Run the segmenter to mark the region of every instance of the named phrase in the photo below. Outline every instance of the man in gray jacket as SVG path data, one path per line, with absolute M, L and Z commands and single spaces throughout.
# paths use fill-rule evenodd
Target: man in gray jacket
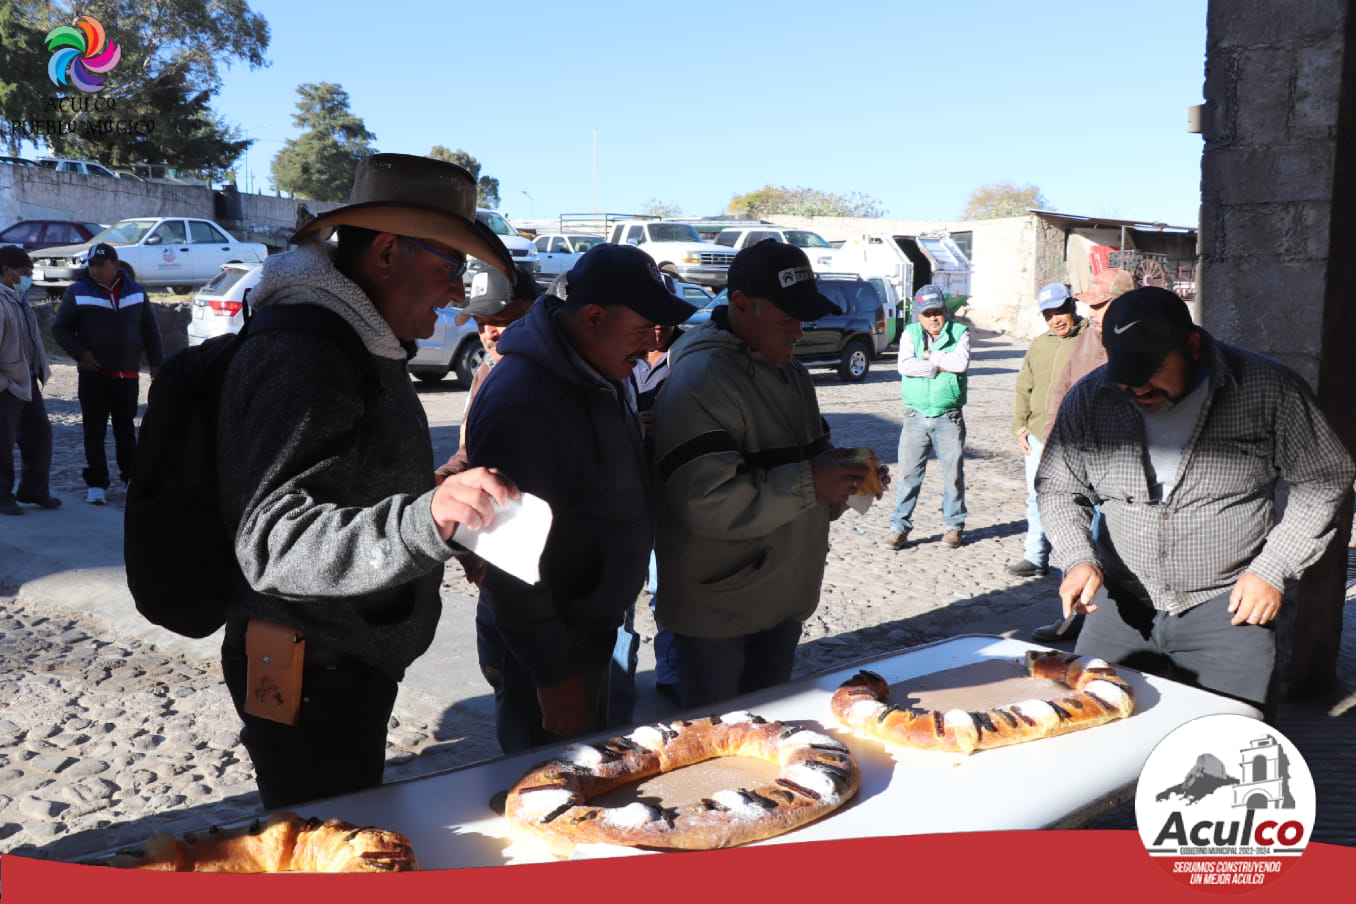
M 806 368 L 792 359 L 792 348 L 803 333 L 801 324 L 838 310 L 818 289 L 806 253 L 795 247 L 769 239 L 740 251 L 729 269 L 729 305 L 715 308 L 710 321 L 688 332 L 670 351 L 671 370 L 654 408 L 655 454 L 661 486 L 657 556 L 660 587 L 656 618 L 676 634 L 680 696 L 685 707 L 703 706 L 789 680 L 802 623 L 817 607 L 830 525 L 867 475 L 867 466 L 840 460 L 846 450 L 834 448 Z
M 235 552 L 243 577 L 231 600 L 221 656 L 226 683 L 244 723 L 242 739 L 254 763 L 260 796 L 268 809 L 381 784 L 387 727 L 403 671 L 430 646 L 438 622 L 443 564 L 464 549 L 450 540 L 458 526 L 480 529 L 516 490 L 494 472 L 473 468 L 435 485 L 433 453 L 426 418 L 408 375 L 406 361 L 415 340 L 432 335 L 438 308 L 464 297 L 461 279 L 468 253 L 509 274 L 512 260 L 496 237 L 474 219 L 476 184 L 464 170 L 448 163 L 396 154 L 377 154 L 358 164 L 350 205 L 322 214 L 294 235 L 295 250 L 270 257 L 251 299 L 254 306 L 309 305 L 328 310 L 361 341 L 367 360 L 361 368 L 333 337 L 284 329 L 263 331 L 244 342 L 226 373 L 219 419 L 218 463 L 223 510 L 235 529 Z M 322 240 L 337 226 L 339 240 L 333 249 Z

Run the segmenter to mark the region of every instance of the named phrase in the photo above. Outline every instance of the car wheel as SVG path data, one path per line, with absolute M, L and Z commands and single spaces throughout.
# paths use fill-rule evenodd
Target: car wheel
M 864 378 L 869 369 L 872 349 L 865 341 L 858 339 L 849 342 L 843 350 L 838 367 L 838 374 L 843 382 L 859 382 Z
M 427 370 L 413 371 L 412 375 L 421 382 L 428 383 L 435 383 L 443 379 L 449 371 L 445 369 L 440 371 L 432 370 Z
M 486 353 L 477 336 L 474 336 L 464 343 L 458 353 L 454 366 L 458 380 L 468 389 L 474 377 L 476 371 L 485 358 Z

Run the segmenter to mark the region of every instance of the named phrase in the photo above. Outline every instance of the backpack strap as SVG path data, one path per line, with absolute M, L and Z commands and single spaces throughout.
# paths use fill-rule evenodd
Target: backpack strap
M 349 322 L 341 315 L 329 309 L 313 304 L 288 304 L 284 305 L 267 305 L 255 310 L 242 328 L 243 340 L 258 333 L 275 330 L 287 330 L 319 336 L 339 346 L 363 381 L 380 389 L 380 383 L 375 377 L 370 353 Z

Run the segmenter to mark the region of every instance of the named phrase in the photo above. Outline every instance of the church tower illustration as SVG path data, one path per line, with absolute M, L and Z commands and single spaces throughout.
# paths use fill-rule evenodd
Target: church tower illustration
M 1240 752 L 1241 782 L 1233 787 L 1234 806 L 1252 809 L 1292 809 L 1296 806 L 1289 787 L 1289 764 L 1284 750 L 1274 737 L 1268 735 L 1254 740 Z

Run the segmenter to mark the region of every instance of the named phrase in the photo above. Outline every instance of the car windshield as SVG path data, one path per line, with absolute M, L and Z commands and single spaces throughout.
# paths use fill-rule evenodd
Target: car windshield
M 696 229 L 691 224 L 681 223 L 652 223 L 648 228 L 650 240 L 656 242 L 700 242 L 701 238 Z
M 593 236 L 579 236 L 572 239 L 573 248 L 576 253 L 582 253 L 603 242 L 602 238 Z
M 154 219 L 131 219 L 121 221 L 112 225 L 100 232 L 91 239 L 92 243 L 106 242 L 112 244 L 137 244 L 158 221 Z
M 476 217 L 496 234 L 502 236 L 518 236 L 521 234 L 500 214 L 493 211 L 477 211 Z
M 216 295 L 223 295 L 250 271 L 237 267 L 226 267 L 221 270 L 199 291 L 203 294 Z
M 787 243 L 800 248 L 831 248 L 828 242 L 815 233 L 807 231 L 787 231 L 786 236 Z

